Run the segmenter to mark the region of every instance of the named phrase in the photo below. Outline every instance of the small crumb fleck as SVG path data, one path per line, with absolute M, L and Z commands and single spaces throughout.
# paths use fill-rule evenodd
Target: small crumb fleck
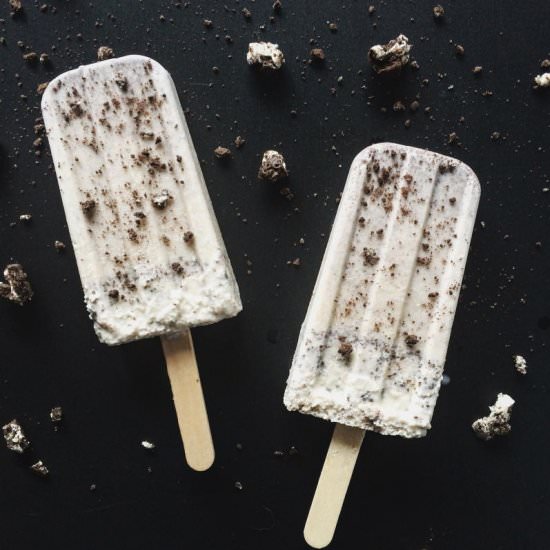
M 193 241 L 194 237 L 194 236 L 193 232 L 189 231 L 186 231 L 183 236 L 184 242 L 189 243 Z
M 144 448 L 148 450 L 152 450 L 155 449 L 156 445 L 152 442 L 145 440 L 144 439 L 141 443 L 141 446 Z
M 520 355 L 514 355 L 513 358 L 516 371 L 524 376 L 527 372 L 527 363 L 524 357 Z
M 549 72 L 539 75 L 535 76 L 534 81 L 536 87 L 546 88 L 550 88 L 550 72 Z
M 346 361 L 350 359 L 353 352 L 353 348 L 352 344 L 344 339 L 342 339 L 339 346 L 338 351 L 338 352 L 341 356 Z
M 55 248 L 57 252 L 62 252 L 66 249 L 66 245 L 61 241 L 57 240 L 55 241 L 54 242 L 54 248 Z
M 312 48 L 310 52 L 310 56 L 312 60 L 317 61 L 324 61 L 325 59 L 325 54 L 323 49 L 321 48 Z
M 63 418 L 63 411 L 61 406 L 55 406 L 57 407 L 53 407 L 50 411 L 50 418 L 53 423 L 60 423 Z
M 439 20 L 443 18 L 445 14 L 445 11 L 442 5 L 437 5 L 433 7 L 433 15 L 435 19 Z
M 30 222 L 32 219 L 32 215 L 27 213 L 28 214 L 22 214 L 19 216 L 19 220 L 23 222 Z
M 219 159 L 227 159 L 231 157 L 232 156 L 231 151 L 231 150 L 227 148 L 222 146 L 218 146 L 214 151 L 214 155 Z
M 472 71 L 474 75 L 478 75 L 482 73 L 483 67 L 479 65 L 473 67 Z
M 42 95 L 46 89 L 49 83 L 49 81 L 47 81 L 45 82 L 40 83 L 37 85 L 36 92 L 40 95 Z
M 243 485 L 240 481 L 236 481 L 234 484 L 235 489 L 237 489 L 239 491 L 243 490 Z
M 43 477 L 47 477 L 49 475 L 49 471 L 47 467 L 42 460 L 38 460 L 30 466 L 30 469 L 36 474 Z
M 234 143 L 237 149 L 239 149 L 243 147 L 247 141 L 240 135 L 235 138 Z
M 412 348 L 413 347 L 419 342 L 419 337 L 415 335 L 411 334 L 407 334 L 405 338 L 405 342 L 407 346 Z
M 87 199 L 87 200 L 80 202 L 81 207 L 83 212 L 86 216 L 90 217 L 94 214 L 96 207 L 96 201 L 92 199 Z
M 463 56 L 465 53 L 465 48 L 460 44 L 456 44 L 455 47 L 455 52 L 457 56 Z
M 116 57 L 112 48 L 108 46 L 100 46 L 97 51 L 97 58 L 100 62 L 101 61 L 109 59 Z
M 157 194 L 152 196 L 151 200 L 154 207 L 161 210 L 166 208 L 166 207 L 172 198 L 167 190 L 163 190 Z

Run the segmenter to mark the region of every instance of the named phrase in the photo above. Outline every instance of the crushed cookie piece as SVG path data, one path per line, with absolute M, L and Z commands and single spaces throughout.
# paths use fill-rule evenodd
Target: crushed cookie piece
M 54 242 L 54 248 L 55 248 L 57 252 L 63 252 L 66 248 L 66 246 L 62 241 L 56 240 Z
M 409 43 L 408 39 L 405 35 L 401 34 L 384 45 L 376 45 L 371 48 L 368 53 L 369 60 L 375 72 L 378 74 L 388 73 L 400 70 L 408 64 L 410 58 L 409 54 L 412 47 Z
M 84 214 L 88 217 L 92 217 L 95 212 L 95 211 L 97 204 L 95 200 L 91 199 L 86 199 L 88 200 L 82 201 L 80 203 L 81 207 Z
M 183 236 L 184 242 L 189 243 L 194 240 L 194 236 L 193 232 L 189 231 L 186 231 Z
M 26 437 L 21 426 L 15 418 L 1 428 L 2 429 L 7 448 L 12 451 L 19 453 L 23 453 L 30 445 L 30 441 Z
M 4 270 L 5 283 L 0 282 L 0 297 L 4 298 L 19 304 L 23 305 L 32 299 L 33 293 L 31 286 L 27 279 L 28 277 L 20 264 L 8 264 Z
M 473 67 L 472 72 L 474 75 L 478 75 L 482 72 L 483 68 L 482 66 L 478 65 Z
M 450 145 L 458 145 L 459 143 L 459 138 L 457 133 L 455 132 L 451 132 L 448 136 L 448 138 L 447 143 Z
M 213 23 L 212 21 L 208 19 L 204 19 L 202 23 L 205 28 L 210 29 L 213 27 Z
M 536 87 L 545 88 L 549 88 L 550 86 L 550 72 L 535 76 L 534 81 Z
M 245 19 L 251 19 L 252 15 L 251 11 L 248 8 L 244 7 L 241 11 L 242 14 Z
M 154 207 L 158 209 L 165 209 L 168 204 L 172 199 L 171 195 L 169 194 L 168 190 L 163 190 L 158 194 L 152 196 L 151 200 Z
M 49 55 L 46 53 L 41 53 L 39 59 L 40 63 L 44 65 L 48 64 L 49 62 Z
M 235 138 L 234 143 L 237 149 L 239 149 L 243 147 L 245 145 L 246 141 L 244 138 L 239 135 Z
M 22 11 L 23 8 L 21 0 L 9 0 L 9 4 L 13 14 L 16 14 Z
M 489 407 L 490 413 L 488 416 L 480 418 L 473 422 L 472 428 L 476 435 L 483 440 L 490 440 L 497 436 L 507 435 L 511 430 L 510 420 L 512 408 L 515 402 L 513 398 L 506 394 L 499 393 L 495 404 Z
M 179 275 L 180 275 L 184 274 L 184 270 L 185 271 L 182 265 L 178 262 L 173 262 L 171 265 L 171 269 L 176 273 Z
M 440 20 L 444 17 L 445 13 L 443 6 L 439 5 L 437 5 L 432 8 L 433 15 L 436 20 Z
M 112 48 L 107 46 L 100 46 L 97 51 L 97 57 L 98 61 L 102 61 L 116 57 Z
M 40 95 L 42 95 L 46 89 L 49 83 L 49 81 L 47 81 L 45 82 L 40 83 L 37 85 L 36 92 Z
M 353 352 L 353 347 L 351 343 L 344 338 L 342 338 L 338 350 L 338 352 L 344 360 L 348 361 L 350 359 Z
M 32 219 L 32 215 L 30 214 L 22 214 L 19 216 L 19 220 L 23 222 L 30 222 Z
M 320 62 L 325 60 L 325 53 L 323 49 L 321 48 L 312 48 L 310 52 L 310 56 L 312 60 Z
M 279 48 L 278 44 L 267 42 L 251 42 L 249 44 L 248 51 L 246 55 L 247 63 L 252 66 L 256 66 L 268 70 L 280 70 L 285 61 L 283 53 Z
M 110 289 L 108 293 L 109 298 L 110 298 L 116 301 L 119 299 L 119 291 L 116 289 Z
M 334 22 L 329 22 L 328 27 L 330 31 L 334 33 L 337 32 L 338 28 L 338 25 Z
M 457 56 L 464 56 L 465 52 L 465 48 L 460 44 L 456 44 L 455 47 L 455 52 Z
M 226 159 L 231 158 L 232 154 L 230 149 L 222 146 L 218 146 L 214 151 L 214 155 L 219 159 Z
M 419 341 L 419 337 L 415 335 L 411 334 L 407 334 L 405 337 L 405 342 L 407 346 L 411 348 L 415 346 Z
M 269 181 L 274 182 L 286 177 L 289 175 L 283 155 L 275 150 L 268 150 L 264 152 L 258 174 L 258 178 Z
M 380 259 L 377 255 L 376 251 L 374 249 L 368 248 L 363 248 L 363 253 L 362 253 L 364 260 L 364 265 L 368 265 L 372 266 L 376 265 L 379 261 Z
M 154 450 L 156 446 L 154 443 L 146 440 L 145 440 L 141 442 L 141 446 L 146 449 L 149 450 Z
M 128 89 L 128 81 L 126 77 L 118 77 L 114 79 L 116 84 L 122 92 L 126 92 Z
M 523 375 L 527 374 L 527 363 L 524 357 L 520 355 L 514 355 L 513 358 L 516 371 Z
M 50 411 L 50 418 L 53 423 L 58 423 L 62 421 L 63 417 L 63 411 L 61 406 L 55 406 L 57 407 L 53 407 Z
M 367 10 L 369 15 L 373 15 L 376 11 L 376 7 L 373 5 L 369 5 Z
M 280 13 L 282 9 L 282 4 L 281 0 L 275 0 L 272 5 L 272 10 L 276 13 Z
M 39 57 L 37 53 L 33 51 L 23 54 L 23 58 L 26 62 L 30 63 L 34 63 L 38 61 Z
M 30 466 L 30 469 L 35 473 L 43 477 L 47 477 L 49 475 L 49 471 L 47 467 L 42 460 L 38 460 Z

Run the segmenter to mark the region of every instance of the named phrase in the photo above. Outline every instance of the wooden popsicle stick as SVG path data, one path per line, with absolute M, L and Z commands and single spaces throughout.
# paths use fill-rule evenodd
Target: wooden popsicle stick
M 197 471 L 205 471 L 213 464 L 215 453 L 197 364 L 190 329 L 179 334 L 161 337 L 162 344 L 172 391 L 175 408 L 187 463 L 193 469 Z
M 365 434 L 365 430 L 337 424 L 334 431 L 305 525 L 304 532 L 304 537 L 309 546 L 316 548 L 325 548 L 332 540 L 361 445 Z

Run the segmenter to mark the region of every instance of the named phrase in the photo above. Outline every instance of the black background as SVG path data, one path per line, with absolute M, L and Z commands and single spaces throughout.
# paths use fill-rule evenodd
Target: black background
M 550 191 L 549 138 L 550 92 L 531 88 L 541 60 L 550 55 L 548 2 L 445 2 L 446 16 L 442 25 L 433 21 L 431 1 L 374 2 L 377 12 L 369 17 L 367 1 L 286 1 L 272 23 L 271 1 L 217 2 L 55 1 L 41 14 L 38 1 L 24 0 L 24 16 L 11 19 L 7 0 L 0 5 L 0 33 L 7 41 L 0 49 L 0 262 L 20 261 L 28 271 L 36 295 L 29 306 L 0 303 L 0 422 L 17 417 L 52 475 L 45 481 L 26 469 L 27 460 L 0 448 L 1 549 L 177 549 L 301 549 L 303 525 L 332 431 L 330 423 L 284 410 L 282 396 L 294 348 L 351 159 L 364 147 L 380 139 L 428 148 L 465 160 L 478 174 L 482 187 L 481 205 L 446 367 L 451 383 L 442 389 L 429 436 L 413 441 L 367 434 L 333 544 L 333 549 L 542 549 L 550 546 L 548 451 L 550 446 L 547 344 L 550 324 L 548 243 Z M 151 339 L 112 349 L 98 343 L 83 305 L 80 285 L 47 145 L 39 158 L 33 154 L 33 122 L 40 114 L 36 84 L 76 66 L 95 61 L 97 46 L 111 45 L 118 56 L 136 52 L 155 58 L 171 72 L 181 99 L 242 294 L 245 309 L 237 318 L 193 331 L 217 453 L 215 465 L 208 473 L 192 473 L 185 464 L 159 342 Z M 365 56 L 370 45 L 388 40 L 402 31 L 410 38 L 420 70 L 408 69 L 395 79 L 376 78 Z M 469 427 L 474 418 L 485 414 L 501 390 L 516 398 L 511 436 L 487 443 L 477 440 Z M 256 181 L 259 159 L 266 148 L 277 148 L 286 156 L 294 198 L 291 202 L 279 195 L 279 186 Z M 258 74 L 245 64 L 247 43 L 258 38 L 280 43 L 287 66 L 278 74 Z M 26 65 L 17 41 L 51 56 L 51 67 Z M 327 61 L 318 68 L 307 63 L 311 39 L 326 51 Z M 51 406 L 63 405 L 66 418 L 62 430 L 54 432 L 48 417 Z M 233 148 L 233 159 L 223 164 L 212 156 L 217 144 Z M 525 355 L 530 368 L 525 378 L 514 371 L 512 355 Z M 396 99 L 408 105 L 416 96 L 422 107 L 416 112 L 392 112 Z M 246 138 L 246 146 L 237 151 L 232 142 L 237 134 Z M 52 247 L 56 238 L 69 245 L 62 255 Z M 143 438 L 157 443 L 153 453 L 139 446 Z M 461 145 L 447 144 L 450 132 L 457 132 Z M 453 42 L 464 45 L 465 56 L 456 57 Z M 25 212 L 34 215 L 29 225 L 17 220 Z M 299 269 L 286 264 L 297 256 L 303 261 Z M 249 22 L 240 13 L 245 5 L 253 14 Z M 471 74 L 474 65 L 484 66 L 480 78 Z M 214 21 L 211 31 L 202 26 L 204 17 Z M 338 32 L 330 33 L 327 22 L 337 22 Z

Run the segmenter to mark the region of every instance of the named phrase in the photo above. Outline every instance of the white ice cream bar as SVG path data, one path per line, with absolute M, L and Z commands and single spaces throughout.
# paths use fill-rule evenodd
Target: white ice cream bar
M 161 65 L 146 57 L 133 55 L 92 64 L 62 74 L 50 83 L 43 97 L 42 109 L 52 155 L 88 310 L 100 341 L 112 344 L 176 332 L 188 327 L 213 323 L 236 314 L 242 309 L 238 289 L 219 229 L 174 84 L 169 74 Z
M 424 436 L 429 428 L 440 386 L 447 349 L 472 233 L 480 194 L 479 182 L 470 167 L 451 158 L 423 150 L 387 143 L 367 147 L 355 159 L 351 167 L 294 357 L 285 395 L 286 407 L 335 422 L 387 434 L 414 437 Z

